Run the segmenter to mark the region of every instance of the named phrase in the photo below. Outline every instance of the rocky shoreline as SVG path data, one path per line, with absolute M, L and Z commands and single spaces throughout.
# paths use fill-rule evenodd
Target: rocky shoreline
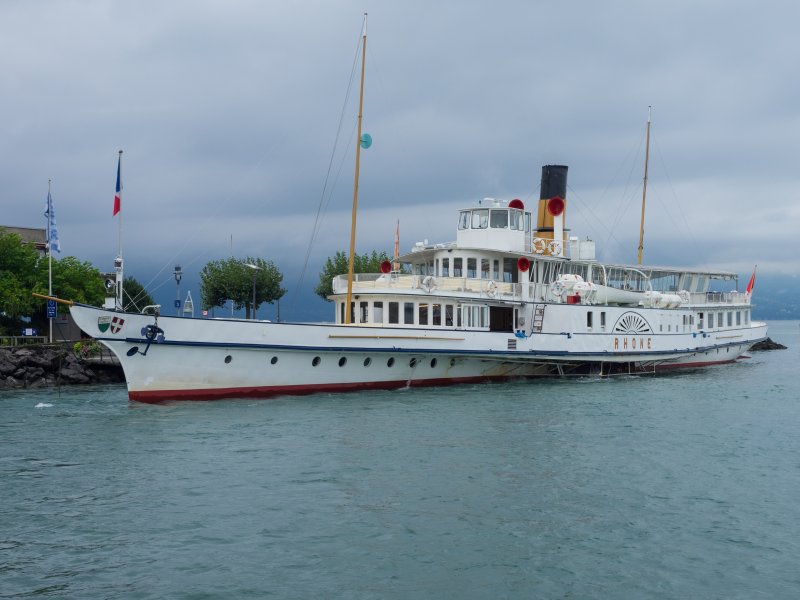
M 71 346 L 59 345 L 31 345 L 18 347 L 0 347 L 0 390 L 54 387 L 62 385 L 79 385 L 103 383 L 117 383 L 124 382 L 124 374 L 118 363 L 109 356 L 87 357 L 78 357 Z

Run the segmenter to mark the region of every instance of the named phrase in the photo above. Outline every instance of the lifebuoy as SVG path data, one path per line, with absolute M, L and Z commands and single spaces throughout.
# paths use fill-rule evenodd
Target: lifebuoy
M 424 278 L 422 282 L 422 286 L 425 291 L 429 293 L 436 289 L 436 281 L 433 276 L 429 275 Z
M 492 280 L 491 280 L 487 282 L 486 287 L 486 293 L 488 296 L 493 298 L 496 294 L 497 288 L 497 284 Z
M 561 256 L 561 243 L 555 240 L 549 243 L 548 248 L 550 255 L 555 256 Z
M 533 243 L 533 249 L 535 253 L 539 254 L 543 254 L 547 247 L 547 240 L 540 238 L 534 238 Z

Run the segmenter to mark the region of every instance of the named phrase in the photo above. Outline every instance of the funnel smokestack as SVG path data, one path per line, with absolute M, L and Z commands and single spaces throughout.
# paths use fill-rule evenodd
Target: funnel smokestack
M 544 165 L 542 169 L 540 199 L 538 207 L 536 237 L 549 240 L 563 237 L 563 228 L 566 205 L 567 171 L 569 167 L 561 165 Z M 554 236 L 555 220 L 557 219 L 562 230 L 558 236 Z M 559 239 L 563 243 L 563 240 Z

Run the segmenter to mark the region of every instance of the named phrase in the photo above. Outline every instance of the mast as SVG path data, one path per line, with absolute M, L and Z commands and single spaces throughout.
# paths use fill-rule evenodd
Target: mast
M 114 211 L 114 215 L 118 215 L 118 252 L 114 262 L 116 275 L 115 281 L 116 285 L 116 310 L 123 311 L 124 304 L 123 295 L 123 268 L 122 245 L 122 223 L 121 200 L 122 193 L 121 170 L 121 159 L 123 151 L 119 149 L 118 165 Z
M 51 187 L 51 180 L 48 178 L 48 200 L 47 223 L 47 241 L 48 263 L 48 296 L 53 297 L 52 286 L 52 256 L 51 233 L 51 225 L 53 206 L 52 208 Z M 50 344 L 53 342 L 53 318 L 49 316 L 49 336 L 48 340 Z
M 641 212 L 640 231 L 638 250 L 638 265 L 642 264 L 643 241 L 644 231 L 645 208 L 646 198 L 646 193 L 648 174 L 649 151 L 651 120 L 651 114 L 652 106 L 648 106 L 648 117 L 646 133 L 646 146 L 645 165 L 643 183 L 642 208 Z
M 362 128 L 363 99 L 365 72 L 365 63 L 367 32 L 367 13 L 364 13 L 364 20 L 362 38 L 362 52 L 360 90 L 357 135 L 353 201 L 352 205 L 351 228 L 349 255 L 347 288 L 345 314 L 345 324 L 351 324 L 351 308 L 354 267 L 355 240 L 356 230 L 356 221 L 358 197 L 359 171 Z

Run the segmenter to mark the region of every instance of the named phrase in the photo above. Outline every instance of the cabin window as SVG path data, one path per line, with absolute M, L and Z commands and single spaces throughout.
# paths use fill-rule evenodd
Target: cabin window
M 344 302 L 340 303 L 339 304 L 339 324 L 344 323 Z
M 419 319 L 418 321 L 419 325 L 428 325 L 429 304 L 425 303 L 419 303 Z
M 586 321 L 587 329 L 591 330 L 593 326 L 593 313 L 592 311 L 588 311 L 586 315 Z
M 513 210 L 509 210 L 510 222 L 510 229 L 519 231 L 523 229 L 523 216 L 521 211 Z
M 512 258 L 503 258 L 503 281 L 511 283 L 517 283 L 518 279 L 518 271 L 516 263 L 516 259 Z
M 443 258 L 442 261 L 442 267 L 441 276 L 444 277 L 449 277 L 449 267 L 450 259 L 448 258 Z
M 606 312 L 601 310 L 600 315 L 600 326 L 602 330 L 605 330 L 606 324 Z
M 481 209 L 472 211 L 472 229 L 484 229 L 488 227 L 489 215 L 488 209 Z
M 531 231 L 531 213 L 526 212 L 524 216 L 525 228 L 525 232 L 527 233 Z
M 504 209 L 502 210 L 491 210 L 490 219 L 490 228 L 508 228 L 508 211 Z
M 461 211 L 459 215 L 459 219 L 458 230 L 464 230 L 469 228 L 470 218 L 470 211 Z
M 441 326 L 441 304 L 432 304 L 432 325 L 437 326 Z
M 727 326 L 730 327 L 733 325 L 732 314 L 731 310 L 730 312 L 729 310 L 727 313 Z
M 490 260 L 485 258 L 481 260 L 481 278 L 486 279 L 490 279 Z
M 363 301 L 359 303 L 359 323 L 368 323 L 368 302 Z
M 414 302 L 404 302 L 404 324 L 414 325 Z
M 447 304 L 445 307 L 445 326 L 449 327 L 453 327 L 453 305 Z
M 373 310 L 372 321 L 375 323 L 383 323 L 383 301 L 376 301 L 373 305 Z
M 388 302 L 388 315 L 390 324 L 399 324 L 399 302 Z
M 724 313 L 720 312 L 718 313 L 717 314 L 717 327 L 720 328 L 723 326 L 723 314 Z
M 453 258 L 453 276 L 459 278 L 463 276 L 462 270 L 463 260 L 461 257 Z
M 355 313 L 356 307 L 356 303 L 357 302 L 353 301 L 350 304 L 350 322 L 351 324 L 356 322 L 355 317 L 356 317 Z
M 748 310 L 749 311 L 745 311 L 745 324 L 749 324 L 750 320 L 750 311 Z
M 500 271 L 499 260 L 495 258 L 492 262 L 493 268 L 493 274 L 492 278 L 495 280 L 499 280 L 500 278 Z
M 699 314 L 698 312 L 698 330 L 699 330 L 703 329 L 704 315 L 701 311 Z
M 437 257 L 437 259 L 435 259 L 435 268 L 434 273 L 436 276 L 440 276 L 440 261 Z
M 736 324 L 737 326 L 741 325 L 741 311 L 737 311 L 736 314 Z
M 467 278 L 477 278 L 477 258 L 467 258 Z

